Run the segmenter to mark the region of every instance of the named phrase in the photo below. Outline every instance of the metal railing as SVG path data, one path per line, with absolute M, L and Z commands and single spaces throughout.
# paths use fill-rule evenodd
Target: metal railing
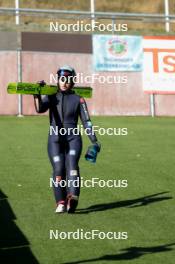
M 1 6 L 0 10 L 0 14 L 8 14 L 15 15 L 15 17 L 17 12 L 20 17 L 20 13 L 22 15 L 29 16 L 34 15 L 41 16 L 50 15 L 58 17 L 65 18 L 65 14 L 66 15 L 66 19 L 70 17 L 72 19 L 73 17 L 76 18 L 79 16 L 82 18 L 91 19 L 93 14 L 89 11 L 82 11 L 64 10 L 44 9 L 19 8 L 18 9 L 14 8 L 2 8 Z M 147 22 L 160 22 L 164 23 L 167 22 L 167 18 L 169 23 L 175 23 L 175 15 L 156 14 L 144 13 L 132 13 L 112 12 L 95 12 L 94 11 L 93 16 L 98 19 L 106 19 L 129 20 Z

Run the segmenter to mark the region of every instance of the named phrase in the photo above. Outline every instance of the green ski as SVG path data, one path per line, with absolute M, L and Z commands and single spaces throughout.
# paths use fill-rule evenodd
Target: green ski
M 48 85 L 40 86 L 39 84 L 27 83 L 20 82 L 16 83 L 9 83 L 7 88 L 7 92 L 10 94 L 17 94 L 32 95 L 36 94 L 47 95 L 51 95 L 57 93 L 57 89 L 58 89 L 56 85 Z M 92 88 L 90 87 L 73 87 L 73 89 L 71 90 L 75 91 L 76 94 L 86 98 L 91 98 L 92 96 Z

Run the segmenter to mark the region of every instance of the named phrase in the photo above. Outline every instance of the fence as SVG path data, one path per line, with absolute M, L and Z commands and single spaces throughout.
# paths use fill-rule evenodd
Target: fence
M 92 100 L 88 102 L 92 113 L 98 115 L 155 115 L 175 115 L 175 109 L 173 106 L 174 96 L 156 95 L 156 99 L 153 94 L 150 97 L 142 92 L 142 77 L 140 73 L 122 73 L 127 75 L 129 81 L 127 86 L 119 85 L 116 87 L 112 87 L 108 85 L 100 85 L 97 83 L 94 84 L 94 96 Z M 21 52 L 21 43 L 23 43 L 24 35 L 19 32 L 13 39 L 15 49 L 10 47 L 9 46 L 10 35 L 6 38 L 7 42 L 1 43 L 1 60 L 5 61 L 6 56 L 10 59 L 9 64 L 5 66 L 10 68 L 10 72 L 16 73 L 14 75 L 6 76 L 7 72 L 1 72 L 1 79 L 4 86 L 0 88 L 2 90 L 6 88 L 8 82 L 15 81 L 27 81 L 34 82 L 41 79 L 48 74 L 48 70 L 50 66 L 52 73 L 56 70 L 60 63 L 64 64 L 66 63 L 74 65 L 77 70 L 78 71 L 83 69 L 84 72 L 92 74 L 92 52 L 80 54 L 80 52 L 69 52 L 69 56 L 67 56 L 64 50 L 54 51 L 42 51 L 42 47 L 40 51 L 25 49 L 24 45 Z M 114 25 L 115 20 L 141 21 L 144 23 L 165 23 L 167 32 L 169 29 L 169 25 L 175 22 L 175 15 L 159 14 L 118 13 L 94 12 L 55 10 L 43 10 L 23 8 L 0 8 L 0 14 L 13 15 L 19 17 L 19 15 L 32 16 L 38 15 L 41 16 L 50 15 L 61 18 L 66 15 L 66 19 L 110 19 Z M 23 98 L 23 105 L 22 102 L 22 96 L 17 97 L 7 96 L 4 90 L 1 97 L 1 103 L 0 114 L 17 114 L 16 107 L 17 107 L 19 116 L 23 114 L 34 114 L 32 99 L 27 96 Z M 8 98 L 11 104 L 8 111 L 5 110 L 3 98 Z M 43 62 L 48 61 L 48 66 L 43 68 Z M 58 59 L 59 62 L 53 62 L 53 56 Z M 102 72 L 103 76 L 108 73 Z M 88 65 L 84 65 L 88 60 Z M 169 106 L 172 105 L 171 112 Z M 5 46 L 10 48 L 6 50 Z M 18 101 L 18 107 L 15 105 Z M 37 74 L 38 68 L 40 72 Z M 112 73 L 116 75 L 120 73 Z M 75 45 L 78 45 L 78 40 Z

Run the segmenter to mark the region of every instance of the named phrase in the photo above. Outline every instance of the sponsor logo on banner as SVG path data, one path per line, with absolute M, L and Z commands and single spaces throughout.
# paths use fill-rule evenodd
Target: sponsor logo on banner
M 153 37 L 144 37 L 143 43 L 144 51 L 144 57 L 143 78 L 143 90 L 148 93 L 167 94 L 175 94 L 175 36 L 155 36 Z
M 114 38 L 116 39 L 110 39 L 108 42 L 108 49 L 109 53 L 117 57 L 119 56 L 122 57 L 127 52 L 128 48 L 127 42 L 119 39 Z

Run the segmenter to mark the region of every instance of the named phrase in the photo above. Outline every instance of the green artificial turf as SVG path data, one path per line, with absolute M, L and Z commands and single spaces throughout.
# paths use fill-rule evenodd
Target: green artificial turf
M 44 116 L 18 118 L 14 117 L 0 117 L 0 260 L 1 264 L 13 263 L 48 264 L 73 263 L 119 263 L 142 264 L 174 264 L 175 258 L 175 216 L 174 203 L 175 181 L 174 177 L 175 169 L 175 118 L 126 117 L 93 117 L 93 123 L 102 127 L 128 128 L 128 136 L 99 136 L 98 138 L 102 145 L 102 149 L 95 165 L 84 160 L 84 155 L 90 143 L 87 137 L 83 136 L 84 143 L 82 156 L 80 162 L 81 176 L 87 180 L 97 176 L 101 179 L 113 179 L 128 180 L 128 188 L 82 188 L 77 214 L 71 215 L 66 214 L 58 215 L 54 214 L 55 206 L 52 190 L 49 186 L 49 179 L 51 175 L 51 167 L 47 155 L 48 118 Z M 105 232 L 112 231 L 128 233 L 128 240 L 102 240 L 98 239 L 92 240 L 71 240 L 49 239 L 49 233 L 50 229 L 62 231 L 75 231 L 80 228 L 85 231 L 98 230 Z

